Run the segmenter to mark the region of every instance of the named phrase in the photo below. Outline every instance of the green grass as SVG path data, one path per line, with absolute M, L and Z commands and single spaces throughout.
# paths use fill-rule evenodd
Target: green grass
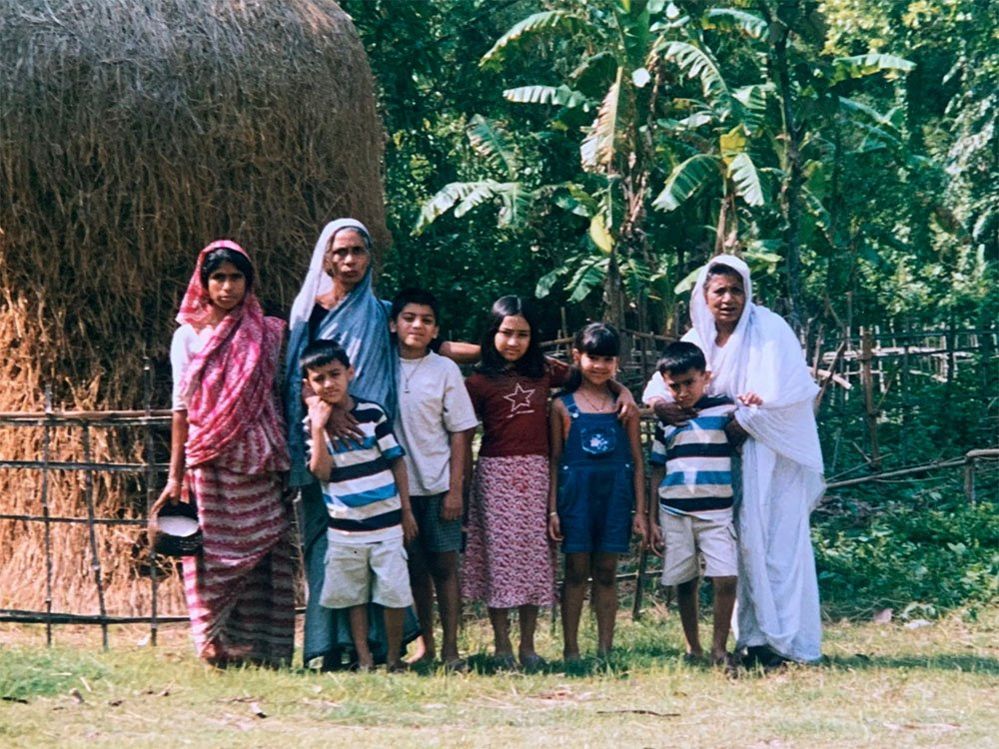
M 609 665 L 590 661 L 575 674 L 567 674 L 556 661 L 546 674 L 328 674 L 250 669 L 216 672 L 202 666 L 191 653 L 181 628 L 165 634 L 160 648 L 133 645 L 134 636 L 113 631 L 111 652 L 101 652 L 92 637 L 56 629 L 56 647 L 45 649 L 37 629 L 0 629 L 0 728 L 0 745 L 7 747 L 63 746 L 67 747 L 260 746 L 329 747 L 344 743 L 395 747 L 540 745 L 581 747 L 596 746 L 788 747 L 793 746 L 989 746 L 999 728 L 993 701 L 999 682 L 999 610 L 987 609 L 972 623 L 951 616 L 923 628 L 843 622 L 827 625 L 824 664 L 769 674 L 745 673 L 733 682 L 717 671 L 682 665 L 677 616 L 655 605 L 638 624 L 622 613 L 618 635 L 619 652 Z M 483 622 L 473 621 L 463 631 L 463 645 L 475 664 L 484 665 L 489 632 Z M 541 652 L 554 657 L 560 647 L 545 621 Z

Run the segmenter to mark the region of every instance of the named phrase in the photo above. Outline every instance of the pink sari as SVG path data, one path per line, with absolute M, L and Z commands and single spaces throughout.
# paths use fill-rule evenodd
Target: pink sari
M 245 660 L 270 664 L 290 663 L 293 648 L 294 612 L 292 545 L 286 509 L 282 501 L 282 472 L 289 468 L 283 425 L 273 389 L 284 325 L 280 319 L 265 317 L 251 288 L 242 302 L 217 324 L 210 338 L 179 375 L 187 404 L 189 428 L 185 451 L 184 495 L 196 501 L 204 538 L 202 554 L 183 559 L 185 595 L 198 656 L 220 663 Z M 201 281 L 201 268 L 208 254 L 221 247 L 246 255 L 236 243 L 220 239 L 202 250 L 177 317 L 178 322 L 200 328 L 208 322 L 212 307 Z

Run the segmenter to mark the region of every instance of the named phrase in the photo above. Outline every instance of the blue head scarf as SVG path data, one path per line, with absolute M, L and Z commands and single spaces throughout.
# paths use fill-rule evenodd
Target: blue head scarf
M 336 340 L 347 352 L 356 375 L 349 389 L 352 395 L 379 403 L 391 418 L 395 417 L 398 357 L 391 343 L 388 325 L 388 305 L 377 298 L 372 291 L 372 268 L 370 263 L 363 279 L 334 309 L 329 310 L 321 322 L 315 336 L 317 340 Z M 301 353 L 311 340 L 309 322 L 316 297 L 332 288 L 332 280 L 323 268 L 326 251 L 336 234 L 345 230 L 357 231 L 371 248 L 370 234 L 361 222 L 351 219 L 340 219 L 326 224 L 315 246 L 308 274 L 293 305 L 289 321 L 290 337 L 286 357 L 284 399 L 289 432 L 288 445 L 291 458 L 290 486 L 303 486 L 313 480 L 306 467 L 303 422 L 305 411 L 301 396 L 303 375 L 299 363 Z

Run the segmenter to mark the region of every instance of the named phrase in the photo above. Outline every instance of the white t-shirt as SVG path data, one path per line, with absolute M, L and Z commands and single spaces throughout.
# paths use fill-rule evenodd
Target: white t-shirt
M 179 388 L 183 375 L 191 361 L 205 346 L 214 332 L 214 328 L 206 326 L 197 332 L 191 324 L 184 324 L 175 331 L 172 340 L 170 354 L 173 380 L 172 393 L 172 407 L 174 411 L 187 410 L 187 401 Z
M 454 362 L 433 352 L 429 352 L 425 357 L 418 359 L 400 359 L 398 379 L 398 416 L 395 423 L 396 436 L 406 451 L 405 462 L 408 473 L 410 494 L 416 496 L 434 495 L 448 491 L 450 483 L 450 446 L 449 433 L 460 432 L 475 427 L 478 423 L 459 368 Z

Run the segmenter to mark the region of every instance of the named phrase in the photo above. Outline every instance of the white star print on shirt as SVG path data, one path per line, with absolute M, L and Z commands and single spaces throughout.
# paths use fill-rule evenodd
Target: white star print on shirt
M 537 388 L 523 388 L 520 382 L 517 382 L 513 391 L 503 397 L 511 403 L 511 408 L 507 418 L 511 418 L 515 415 L 519 414 L 534 413 L 534 408 L 531 399 Z

